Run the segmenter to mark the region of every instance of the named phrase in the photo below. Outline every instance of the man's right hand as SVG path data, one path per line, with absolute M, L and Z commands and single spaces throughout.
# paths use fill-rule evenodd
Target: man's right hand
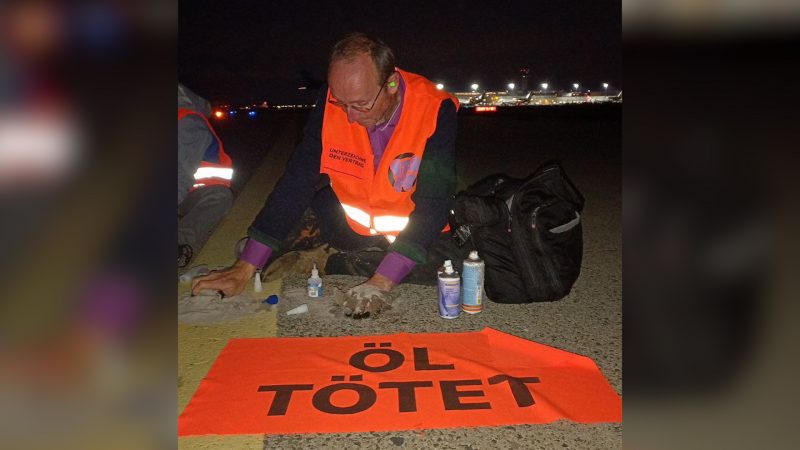
M 205 289 L 222 291 L 225 297 L 230 297 L 240 294 L 243 290 L 256 271 L 256 266 L 242 260 L 238 260 L 232 267 L 219 271 L 213 271 L 207 275 L 194 279 L 192 285 L 192 294 L 197 295 L 201 290 Z

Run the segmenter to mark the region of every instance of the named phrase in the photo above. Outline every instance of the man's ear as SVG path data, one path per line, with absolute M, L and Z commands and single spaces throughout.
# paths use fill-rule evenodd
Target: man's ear
M 399 89 L 399 74 L 395 71 L 389 78 L 387 85 L 389 92 L 393 94 Z

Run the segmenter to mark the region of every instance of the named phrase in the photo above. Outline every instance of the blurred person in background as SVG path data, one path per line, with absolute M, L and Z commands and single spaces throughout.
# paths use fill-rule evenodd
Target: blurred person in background
M 451 199 L 455 192 L 455 148 L 457 100 L 423 77 L 397 68 L 392 50 L 379 39 L 355 32 L 334 45 L 329 61 L 327 89 L 321 89 L 317 104 L 306 126 L 303 139 L 294 152 L 283 175 L 250 228 L 248 241 L 237 262 L 230 268 L 195 280 L 192 292 L 197 293 L 204 289 L 221 290 L 226 296 L 239 295 L 258 269 L 287 248 L 294 250 L 300 241 L 320 239 L 314 245 L 330 244 L 337 252 L 327 258 L 323 273 L 368 276 L 369 280 L 348 290 L 342 305 L 346 316 L 361 318 L 376 314 L 392 303 L 392 289 L 404 280 L 432 284 L 436 283 L 436 269 L 453 249 L 448 248 L 449 233 L 442 233 L 447 225 Z M 294 240 L 292 228 L 310 217 L 320 226 L 299 234 L 302 239 Z
M 64 49 L 69 46 L 68 27 L 64 13 L 56 4 L 44 1 L 10 1 L 0 3 L 0 191 L 32 192 L 51 187 L 60 182 L 74 169 L 77 158 L 75 116 L 70 107 L 63 81 L 64 71 L 61 63 Z M 10 238 L 12 233 L 1 229 L 0 241 L 7 239 L 10 246 L 19 239 Z M 25 232 L 28 227 L 19 227 L 19 232 Z
M 59 56 L 66 46 L 66 28 L 62 12 L 53 4 L 43 1 L 0 1 L 0 104 L 4 107 L 32 107 L 54 102 L 63 90 L 59 78 Z
M 175 128 L 167 123 L 164 110 L 152 107 L 168 98 L 174 88 L 175 42 L 168 16 L 153 17 L 153 2 L 60 2 L 52 0 L 4 0 L 0 2 L 0 411 L 0 448 L 147 448 L 143 443 L 175 435 L 167 415 L 175 416 L 169 392 L 174 392 L 174 353 L 166 341 L 175 337 L 168 302 L 158 301 L 171 280 L 175 224 L 163 219 L 174 213 L 174 205 L 163 200 L 174 191 L 175 159 L 163 157 L 163 142 L 175 145 Z M 142 67 L 157 68 L 167 77 L 165 81 Z
M 208 120 L 211 114 L 211 107 L 209 102 L 179 83 L 178 90 L 178 269 L 185 268 L 203 246 L 216 226 L 231 208 L 233 201 L 233 194 L 230 188 L 233 175 L 232 160 L 225 152 L 223 145 Z

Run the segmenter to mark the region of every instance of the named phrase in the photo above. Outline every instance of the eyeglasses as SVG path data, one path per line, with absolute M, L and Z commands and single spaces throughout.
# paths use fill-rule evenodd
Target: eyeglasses
M 336 101 L 336 100 L 329 96 L 328 101 L 331 104 L 338 107 L 347 112 L 348 107 L 358 112 L 362 113 L 366 113 L 370 111 L 374 107 L 377 100 L 383 89 L 388 81 L 388 77 L 382 84 L 380 89 L 371 103 L 370 107 L 355 105 L 351 105 L 341 102 Z

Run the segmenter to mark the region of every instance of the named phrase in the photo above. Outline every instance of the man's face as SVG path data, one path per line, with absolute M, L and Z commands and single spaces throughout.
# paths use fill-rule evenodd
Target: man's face
M 350 61 L 337 61 L 331 65 L 328 76 L 331 95 L 331 101 L 347 113 L 349 123 L 355 122 L 364 127 L 374 126 L 386 113 L 391 104 L 391 98 L 398 88 L 386 86 L 387 80 L 379 79 L 376 69 L 368 55 L 363 54 Z M 393 74 L 389 80 L 394 80 L 397 75 Z

